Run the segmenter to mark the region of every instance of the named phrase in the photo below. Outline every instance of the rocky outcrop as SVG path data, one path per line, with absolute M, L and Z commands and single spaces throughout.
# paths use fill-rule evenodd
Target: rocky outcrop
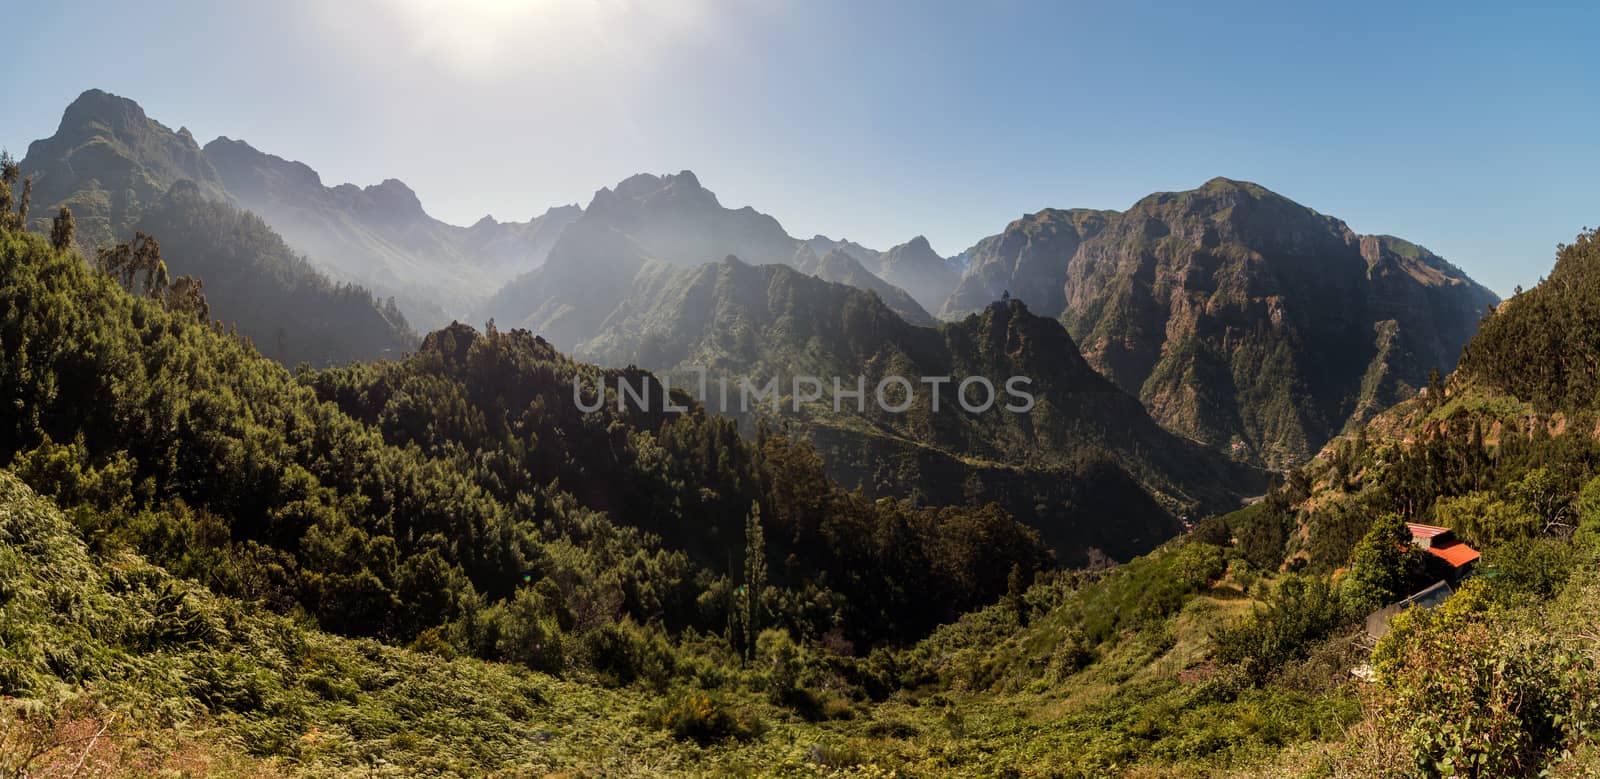
M 1255 184 L 1218 178 L 1193 191 L 1149 195 L 1125 212 L 1048 210 L 1023 217 L 967 252 L 971 265 L 942 310 L 945 317 L 1008 291 L 1036 309 L 1060 318 L 1098 371 L 1141 400 L 1168 429 L 1274 469 L 1302 461 L 1339 431 L 1422 386 L 1431 370 L 1450 371 L 1494 295 L 1435 254 L 1392 236 L 1359 236 L 1340 220 L 1316 212 Z

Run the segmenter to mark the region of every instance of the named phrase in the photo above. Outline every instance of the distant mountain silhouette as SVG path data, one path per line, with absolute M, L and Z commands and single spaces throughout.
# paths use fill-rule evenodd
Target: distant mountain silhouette
M 240 204 L 260 214 L 293 245 L 307 253 L 332 274 L 399 298 L 408 315 L 424 326 L 436 326 L 462 315 L 513 277 L 540 265 L 566 226 L 581 214 L 577 206 L 556 207 L 526 222 L 499 222 L 487 216 L 468 228 L 447 224 L 428 215 L 413 190 L 395 178 L 363 188 L 348 184 L 327 188 L 311 167 L 258 151 L 247 143 L 223 137 L 208 143 L 203 149 L 228 191 Z

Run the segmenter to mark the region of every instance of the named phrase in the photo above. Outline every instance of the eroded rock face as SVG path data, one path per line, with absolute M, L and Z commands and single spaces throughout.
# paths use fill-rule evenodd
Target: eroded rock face
M 1047 210 L 1021 218 L 967 252 L 971 264 L 941 313 L 950 317 L 1007 292 L 1062 320 L 1096 369 L 1139 399 L 1169 429 L 1261 464 L 1283 468 L 1309 456 L 1332 435 L 1425 383 L 1429 370 L 1449 371 L 1495 295 L 1434 254 L 1395 237 L 1358 235 L 1338 219 L 1318 213 L 1254 184 L 1218 178 L 1193 191 L 1149 195 L 1125 212 Z

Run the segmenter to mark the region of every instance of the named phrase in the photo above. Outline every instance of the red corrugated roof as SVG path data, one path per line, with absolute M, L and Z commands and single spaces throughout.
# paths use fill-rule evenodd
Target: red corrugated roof
M 1414 538 L 1423 539 L 1433 538 L 1439 535 L 1450 532 L 1449 528 L 1413 523 L 1407 523 L 1407 527 Z
M 1440 547 L 1441 546 L 1430 547 L 1427 551 L 1449 563 L 1452 567 L 1459 568 L 1480 559 L 1480 553 L 1466 544 L 1458 542 Z

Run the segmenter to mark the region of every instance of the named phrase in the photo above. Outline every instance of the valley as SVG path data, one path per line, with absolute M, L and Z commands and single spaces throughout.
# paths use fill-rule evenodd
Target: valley
M 1140 196 L 1123 210 L 1035 206 L 948 256 L 924 234 L 879 241 L 793 235 L 775 215 L 722 200 L 693 172 L 629 174 L 581 201 L 454 225 L 398 177 L 357 186 L 239 139 L 170 129 L 132 99 L 91 87 L 21 159 L 0 154 L 0 772 L 17 776 L 1584 776 L 1600 769 L 1600 636 L 1592 574 L 1600 562 L 1600 240 L 1590 229 L 1558 247 L 1549 273 L 1505 300 L 1440 254 L 1394 235 L 1366 233 L 1254 182 L 1224 177 Z

